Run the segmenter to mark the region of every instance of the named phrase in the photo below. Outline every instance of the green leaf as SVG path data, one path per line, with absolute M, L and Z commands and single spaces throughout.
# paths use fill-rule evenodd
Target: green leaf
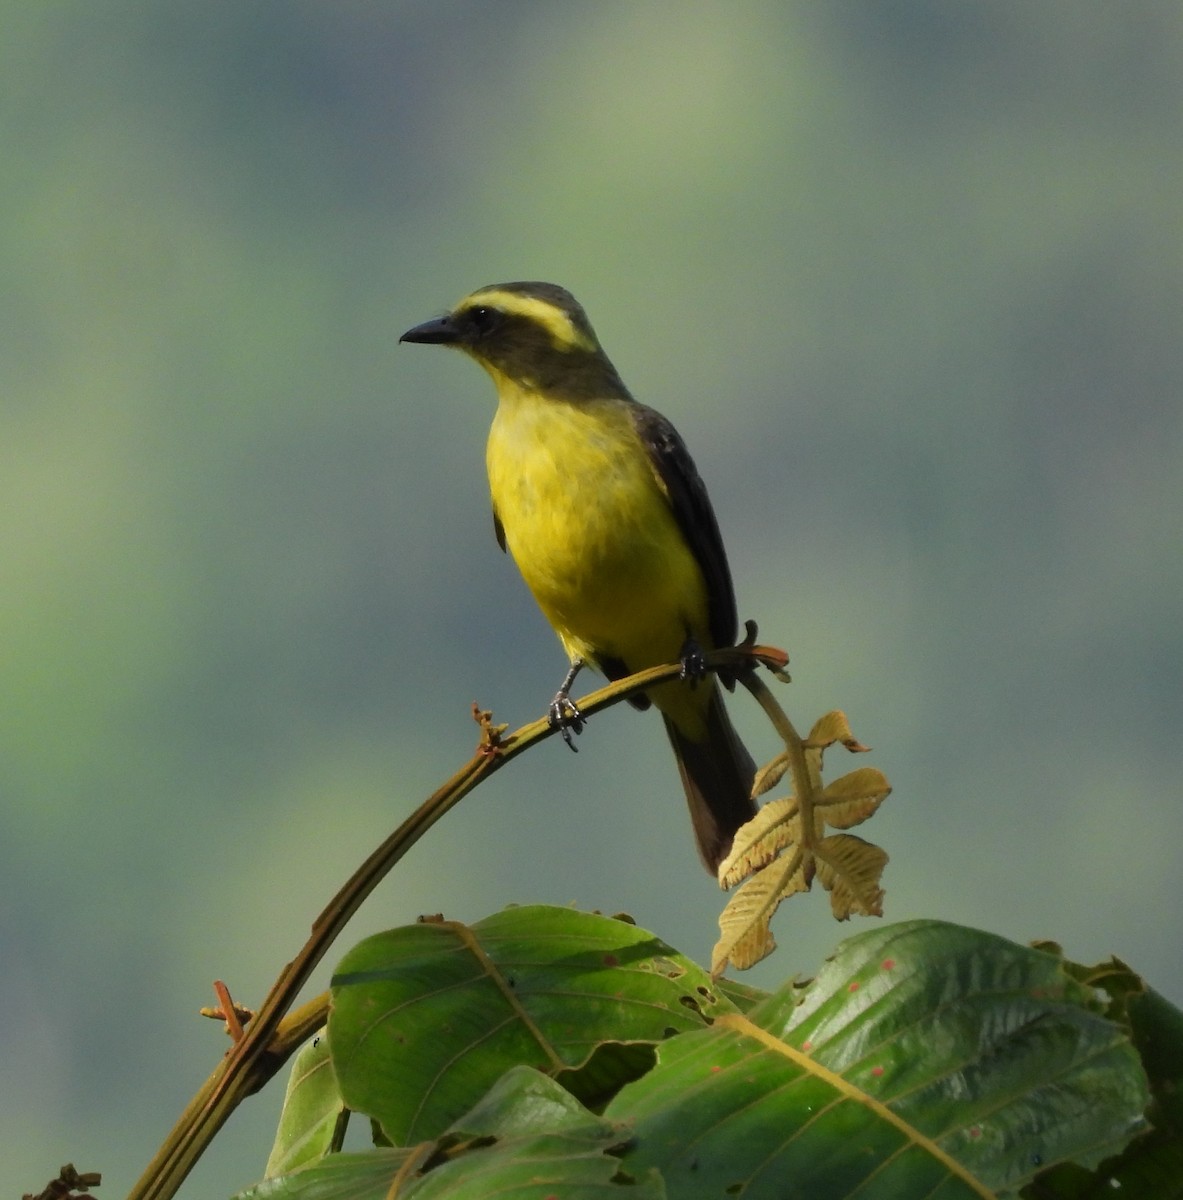
M 520 1200 L 599 1200 L 618 1195 L 624 1200 L 664 1200 L 665 1191 L 657 1172 L 649 1171 L 641 1179 L 622 1167 L 618 1153 L 629 1132 L 588 1112 L 558 1084 L 528 1067 L 511 1070 L 434 1144 L 404 1151 L 375 1151 L 368 1155 L 342 1155 L 240 1194 L 237 1200 L 374 1200 L 396 1194 L 409 1200 L 485 1200 L 498 1195 Z
M 1183 1200 L 1183 1013 L 1118 962 L 1085 969 L 1066 962 L 1065 968 L 1102 986 L 1129 1015 L 1133 1039 L 1148 1073 L 1153 1098 L 1149 1111 L 1151 1133 L 1131 1142 L 1120 1155 L 1104 1161 L 1095 1172 L 1063 1165 L 1041 1175 L 1023 1194 L 1035 1200 L 1099 1200 L 1125 1196 L 1146 1200 Z
M 518 1198 L 590 1198 L 620 1193 L 629 1200 L 664 1200 L 665 1190 L 656 1171 L 647 1171 L 642 1179 L 623 1169 L 615 1154 L 629 1137 L 628 1131 L 591 1114 L 554 1081 L 528 1068 L 516 1068 L 507 1073 L 467 1116 L 456 1122 L 442 1143 L 445 1148 L 453 1138 L 475 1139 L 476 1150 L 456 1156 L 429 1173 L 406 1194 L 418 1200 L 487 1200 L 494 1195 Z
M 368 1152 L 334 1154 L 321 1161 L 285 1175 L 263 1181 L 236 1194 L 232 1200 L 387 1200 L 393 1178 L 416 1155 L 416 1151 L 401 1149 L 376 1149 Z
M 606 1043 L 653 1044 L 675 1033 L 704 1028 L 711 1017 L 733 1009 L 704 971 L 648 932 L 626 922 L 567 909 L 533 906 L 505 910 L 471 927 L 452 922 L 425 923 L 380 934 L 363 941 L 346 956 L 333 979 L 329 1027 L 334 1068 L 347 1106 L 376 1118 L 396 1146 L 432 1138 L 473 1105 L 511 1066 L 529 1065 L 553 1075 L 565 1072 L 564 1082 L 580 1095 L 609 1096 L 652 1064 L 652 1055 L 603 1052 Z M 583 1067 L 590 1073 L 585 1087 L 569 1073 Z
M 740 1011 L 746 1013 L 757 1004 L 766 999 L 769 993 L 765 990 L 739 980 L 735 980 L 724 977 L 715 980 L 715 986 L 723 996 Z
M 301 1166 L 320 1159 L 338 1146 L 346 1111 L 330 1062 L 327 1034 L 322 1030 L 294 1055 L 275 1141 L 264 1172 L 266 1179 L 290 1172 Z
M 713 1029 L 684 1035 L 660 1047 L 655 1071 L 622 1089 L 604 1116 L 633 1122 L 637 1141 L 625 1164 L 661 1170 L 671 1197 L 737 1194 L 752 1200 L 796 1194 L 822 1200 L 854 1194 L 886 1198 L 981 1196 L 1016 1190 L 1042 1167 L 1068 1158 L 1092 1163 L 1123 1146 L 1143 1127 L 1148 1087 L 1136 1051 L 1121 1028 L 1102 1017 L 1094 991 L 1073 980 L 1055 957 L 985 934 L 938 922 L 913 922 L 870 931 L 844 942 L 808 988 L 789 985 L 752 1009 L 747 1017 L 721 1016 Z

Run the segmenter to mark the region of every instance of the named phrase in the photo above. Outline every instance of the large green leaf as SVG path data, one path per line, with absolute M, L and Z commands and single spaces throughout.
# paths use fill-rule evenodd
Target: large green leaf
M 237 1200 L 376 1200 L 397 1195 L 412 1200 L 486 1200 L 497 1195 L 520 1200 L 571 1200 L 663 1200 L 666 1194 L 659 1175 L 650 1169 L 640 1179 L 620 1164 L 619 1151 L 629 1133 L 587 1111 L 557 1083 L 529 1067 L 510 1070 L 478 1104 L 433 1143 L 411 1150 L 377 1151 L 370 1155 L 341 1155 L 241 1193 Z
M 746 1200 L 799 1195 L 821 1200 L 848 1196 L 951 1198 L 1015 1190 L 1044 1166 L 1069 1158 L 1091 1163 L 1123 1146 L 1142 1126 L 1149 1090 L 1136 1052 L 1119 1026 L 1102 1017 L 1093 990 L 1073 980 L 1056 957 L 982 933 L 936 922 L 915 922 L 873 930 L 844 942 L 807 990 L 788 986 L 754 1007 L 746 1017 L 723 1016 L 711 1030 L 687 1034 L 659 1048 L 657 1068 L 621 1091 L 604 1115 L 634 1122 L 637 1141 L 626 1162 L 636 1168 L 659 1167 L 672 1198 L 742 1193 Z
M 335 1071 L 347 1106 L 377 1118 L 389 1139 L 399 1146 L 434 1137 L 473 1105 L 510 1067 L 524 1064 L 563 1078 L 573 1092 L 607 1097 L 652 1066 L 652 1052 L 643 1048 L 673 1034 L 706 1027 L 711 1018 L 733 1010 L 703 970 L 646 931 L 624 921 L 565 909 L 534 906 L 508 909 L 470 927 L 454 922 L 425 923 L 369 937 L 344 957 L 333 979 L 329 1029 Z
M 455 1123 L 440 1145 L 449 1160 L 427 1173 L 405 1194 L 418 1200 L 485 1200 L 495 1196 L 543 1200 L 580 1200 L 620 1195 L 631 1200 L 664 1200 L 666 1193 L 657 1171 L 646 1170 L 641 1178 L 622 1167 L 618 1154 L 629 1132 L 590 1113 L 554 1081 L 529 1068 L 516 1068 L 507 1073 L 469 1114 Z
M 414 1157 L 414 1151 L 403 1149 L 375 1149 L 367 1152 L 335 1154 L 314 1164 L 281 1176 L 266 1180 L 236 1194 L 232 1200 L 385 1200 L 389 1195 L 392 1182 L 397 1175 Z
M 1084 968 L 1080 973 L 1119 993 L 1116 1006 L 1129 1019 L 1134 1042 L 1149 1075 L 1153 1099 L 1149 1111 L 1153 1131 L 1131 1143 L 1122 1154 L 1105 1162 L 1096 1173 L 1068 1163 L 1044 1174 L 1023 1194 L 1035 1200 L 1104 1200 L 1119 1196 L 1134 1197 L 1138 1200 L 1183 1200 L 1183 1014 L 1121 963 L 1113 961 L 1098 968 Z

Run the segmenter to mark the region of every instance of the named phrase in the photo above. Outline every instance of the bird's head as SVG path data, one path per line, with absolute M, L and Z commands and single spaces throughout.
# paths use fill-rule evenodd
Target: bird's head
M 399 341 L 450 346 L 461 349 L 483 366 L 498 382 L 501 377 L 520 387 L 568 399 L 627 394 L 615 371 L 603 351 L 582 307 L 568 291 L 554 284 L 539 282 L 514 282 L 483 287 L 462 299 L 449 313 L 408 329 Z

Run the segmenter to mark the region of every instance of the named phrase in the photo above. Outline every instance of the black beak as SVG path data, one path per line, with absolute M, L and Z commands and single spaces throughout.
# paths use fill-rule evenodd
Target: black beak
M 403 334 L 398 341 L 415 343 L 452 345 L 459 341 L 459 334 L 450 315 L 446 315 L 428 321 L 413 327 Z

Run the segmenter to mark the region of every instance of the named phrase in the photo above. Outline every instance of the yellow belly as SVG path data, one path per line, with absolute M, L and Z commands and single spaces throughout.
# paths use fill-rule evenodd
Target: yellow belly
M 613 400 L 573 403 L 551 401 L 502 385 L 500 403 L 489 437 L 487 458 L 493 505 L 504 527 L 506 542 L 526 582 L 572 659 L 619 659 L 631 671 L 676 660 L 688 635 L 709 646 L 707 593 L 701 571 L 684 538 L 633 425 L 626 402 Z

